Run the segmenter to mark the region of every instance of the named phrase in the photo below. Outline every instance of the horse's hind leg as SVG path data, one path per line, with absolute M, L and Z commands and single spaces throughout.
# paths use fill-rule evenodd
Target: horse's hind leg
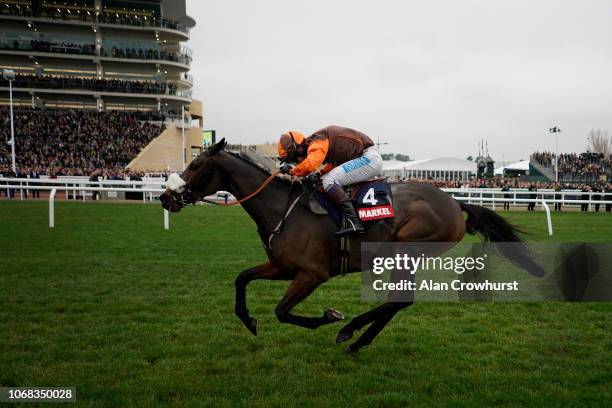
M 239 274 L 235 281 L 236 292 L 235 313 L 240 319 L 251 333 L 257 335 L 257 320 L 249 315 L 246 303 L 246 287 L 249 282 L 259 279 L 276 280 L 290 280 L 293 276 L 280 268 L 271 262 L 267 262 L 255 267 L 245 270 Z
M 338 344 L 346 341 L 352 338 L 354 332 L 361 329 L 389 310 L 393 304 L 391 303 L 384 303 L 351 319 L 347 324 L 340 329 L 336 338 L 336 343 Z
M 410 306 L 413 302 L 388 302 L 373 310 L 380 309 L 376 314 L 373 322 L 359 338 L 345 349 L 346 352 L 356 352 L 362 347 L 369 345 L 373 340 L 395 315 L 400 310 Z M 362 327 L 367 324 L 365 322 Z
M 315 329 L 325 324 L 330 324 L 345 318 L 341 313 L 331 309 L 326 310 L 321 317 L 308 317 L 291 314 L 290 311 L 298 304 L 306 298 L 323 282 L 308 274 L 303 273 L 297 275 L 291 283 L 285 294 L 277 306 L 275 312 L 279 321 L 283 323 L 288 323 L 311 329 Z
M 371 323 L 370 327 L 353 343 L 348 346 L 346 352 L 357 352 L 361 347 L 369 345 L 373 340 L 395 315 L 400 310 L 413 305 L 413 292 L 404 294 L 398 293 L 390 293 L 388 300 L 392 300 L 358 316 L 353 319 L 339 331 L 335 342 L 339 343 L 352 339 L 354 331 L 362 328 Z M 414 203 L 412 210 L 413 216 L 410 220 L 400 227 L 396 234 L 396 241 L 401 242 L 444 242 L 450 240 L 440 223 L 439 217 L 433 212 L 429 206 L 423 203 Z M 398 282 L 404 278 L 414 279 L 413 275 L 406 276 L 404 272 L 394 270 L 391 275 L 391 282 Z M 429 248 L 418 247 L 418 254 L 429 251 L 444 252 L 446 246 L 435 245 Z

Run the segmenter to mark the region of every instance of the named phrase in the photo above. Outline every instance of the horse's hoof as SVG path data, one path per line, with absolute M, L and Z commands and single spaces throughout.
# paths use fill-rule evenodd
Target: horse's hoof
M 341 312 L 331 308 L 327 308 L 329 309 L 326 309 L 325 314 L 326 318 L 331 322 L 335 322 L 337 321 L 344 320 L 345 318 L 344 314 Z
M 253 318 L 250 318 L 250 320 L 248 324 L 246 324 L 247 329 L 255 336 L 257 336 L 257 319 Z
M 348 340 L 352 338 L 353 336 L 352 332 L 347 333 L 347 332 L 340 331 L 337 336 L 336 339 L 336 344 L 339 344 Z

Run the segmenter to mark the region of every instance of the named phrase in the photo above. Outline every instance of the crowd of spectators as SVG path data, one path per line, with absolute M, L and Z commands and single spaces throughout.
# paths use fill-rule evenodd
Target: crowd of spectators
M 59 9 L 52 5 L 48 7 L 42 7 L 39 14 L 36 17 L 97 23 L 104 24 L 109 24 L 126 25 L 144 27 L 156 27 L 167 28 L 187 32 L 187 27 L 175 21 L 166 19 L 161 20 L 152 15 L 147 16 L 140 14 L 136 14 L 126 11 L 119 13 L 110 11 L 106 12 L 95 12 L 93 7 L 89 10 L 82 8 L 76 7 L 69 12 L 68 9 Z M 4 7 L 0 7 L 0 15 L 9 15 L 21 17 L 35 17 L 29 5 L 14 5 L 6 3 Z
M 187 27 L 173 20 L 163 19 L 161 21 L 155 17 L 149 17 L 145 18 L 144 16 L 124 13 L 100 13 L 98 16 L 98 22 L 104 24 L 115 24 L 136 26 L 145 27 L 156 27 L 172 29 L 182 31 L 186 31 Z
M 44 110 L 19 108 L 14 111 L 16 150 L 19 172 L 35 169 L 42 174 L 59 175 L 88 175 L 97 170 L 112 172 L 122 172 L 125 167 L 149 142 L 163 131 L 165 125 L 151 122 L 161 120 L 161 116 L 155 113 L 114 111 L 103 112 L 80 110 Z M 10 129 L 8 108 L 0 107 L 0 140 L 10 140 Z M 10 144 L 0 143 L 0 167 L 7 169 L 11 162 L 11 153 Z
M 483 188 L 500 189 L 504 187 L 514 189 L 528 189 L 532 186 L 538 190 L 555 190 L 559 189 L 568 190 L 580 190 L 586 186 L 590 189 L 603 186 L 611 183 L 601 182 L 588 183 L 580 182 L 565 182 L 557 183 L 553 181 L 529 181 L 523 180 L 519 177 L 509 178 L 498 177 L 491 179 L 484 179 L 472 178 L 468 180 L 445 180 L 405 178 L 392 177 L 388 181 L 399 182 L 423 182 L 431 184 L 439 188 L 463 188 L 467 189 L 478 188 Z
M 475 178 L 468 180 L 441 180 L 427 179 L 423 180 L 411 179 L 403 179 L 395 177 L 389 181 L 402 182 L 421 182 L 428 183 L 438 188 L 446 188 L 469 189 L 477 188 L 486 189 L 500 189 L 503 193 L 503 198 L 509 199 L 514 197 L 513 190 L 521 189 L 521 191 L 516 197 L 520 199 L 534 199 L 540 197 L 538 191 L 545 190 L 559 192 L 563 190 L 573 190 L 574 192 L 567 194 L 555 193 L 554 198 L 558 200 L 565 199 L 588 201 L 590 198 L 594 203 L 594 210 L 599 212 L 600 206 L 597 202 L 603 199 L 603 195 L 588 193 L 608 193 L 612 194 L 612 183 L 608 182 L 596 182 L 591 184 L 578 182 L 565 182 L 561 183 L 536 181 L 536 182 L 522 180 L 519 178 L 503 178 L 499 177 L 492 179 L 479 179 Z M 535 202 L 525 204 L 528 211 L 534 211 L 536 204 Z M 559 202 L 555 202 L 554 207 L 556 211 L 562 211 L 562 204 Z M 605 204 L 605 212 L 612 212 L 612 204 Z M 589 205 L 587 204 L 581 204 L 581 211 L 589 211 Z M 506 210 L 510 210 L 510 202 L 504 202 L 502 207 Z M 483 194 L 485 198 L 489 196 Z
M 119 58 L 136 59 L 161 60 L 177 62 L 190 65 L 191 61 L 191 57 L 185 54 L 165 51 L 154 48 L 122 48 L 114 46 L 108 51 L 103 47 L 101 51 L 101 55 L 107 57 Z
M 3 39 L 0 43 L 0 49 L 18 51 L 28 51 L 49 52 L 70 54 L 83 55 L 95 55 L 96 51 L 95 44 L 91 43 L 80 44 L 62 41 L 52 41 L 41 38 L 37 39 L 25 40 L 16 38 L 12 39 Z
M 96 47 L 94 43 L 76 43 L 61 41 L 53 41 L 40 38 L 36 39 L 26 40 L 15 38 L 13 39 L 4 39 L 0 41 L 0 49 L 18 51 L 28 51 L 49 52 L 82 55 L 96 55 Z M 187 65 L 191 64 L 192 58 L 188 55 L 184 53 L 166 51 L 151 47 L 139 48 L 123 48 L 114 46 L 109 50 L 102 47 L 99 54 L 103 57 L 134 59 L 159 60 L 177 62 Z
M 175 95 L 177 91 L 176 85 L 165 81 L 131 81 L 112 79 L 103 79 L 68 76 L 49 76 L 25 74 L 17 74 L 13 82 L 13 87 L 20 88 L 66 89 L 89 90 L 105 92 L 120 92 Z M 0 87 L 9 87 L 8 81 L 0 77 Z
M 612 155 L 605 157 L 601 154 L 593 153 L 559 153 L 558 165 L 559 177 L 563 180 L 571 180 L 598 179 L 612 171 Z M 544 167 L 554 169 L 555 157 L 555 153 L 545 151 L 543 152 L 536 152 L 530 157 L 535 161 Z

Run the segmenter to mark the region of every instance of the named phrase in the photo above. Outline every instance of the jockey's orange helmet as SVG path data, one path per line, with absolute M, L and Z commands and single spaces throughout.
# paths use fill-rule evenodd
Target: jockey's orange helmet
M 305 139 L 304 135 L 300 132 L 296 131 L 289 131 L 282 134 L 278 143 L 278 154 L 281 160 L 282 161 L 291 160 L 297 151 L 299 146 L 303 144 Z

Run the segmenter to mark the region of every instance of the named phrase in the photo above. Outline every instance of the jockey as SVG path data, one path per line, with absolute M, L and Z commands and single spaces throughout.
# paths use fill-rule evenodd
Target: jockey
M 280 169 L 282 173 L 303 178 L 315 172 L 320 172 L 323 187 L 329 196 L 342 212 L 349 225 L 348 228 L 342 229 L 333 235 L 341 236 L 352 233 L 364 233 L 365 229 L 358 217 L 352 202 L 343 189 L 342 186 L 364 181 L 380 175 L 382 168 L 382 159 L 373 142 L 367 135 L 355 130 L 338 126 L 328 126 L 305 138 L 302 133 L 295 131 L 286 132 L 281 137 L 278 144 L 278 153 L 283 164 Z M 288 164 L 297 164 L 294 168 Z

